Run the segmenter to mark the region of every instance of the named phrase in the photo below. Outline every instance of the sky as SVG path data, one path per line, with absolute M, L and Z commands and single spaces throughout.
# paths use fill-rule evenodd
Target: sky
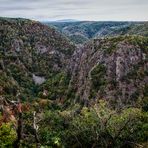
M 3 17 L 10 17 L 17 18 L 15 17 L 27 18 L 42 21 L 50 21 L 67 19 L 84 20 L 108 21 L 148 21 L 148 0 L 0 0 L 0 16 Z

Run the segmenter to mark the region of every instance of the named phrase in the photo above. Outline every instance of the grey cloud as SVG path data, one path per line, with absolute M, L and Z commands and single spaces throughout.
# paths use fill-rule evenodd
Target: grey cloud
M 145 14 L 148 14 L 148 0 L 0 0 L 0 14 L 1 16 L 14 17 L 23 17 L 40 20 L 45 19 L 68 19 L 66 18 L 76 19 L 107 20 L 107 19 L 112 20 L 148 20 L 148 16 Z

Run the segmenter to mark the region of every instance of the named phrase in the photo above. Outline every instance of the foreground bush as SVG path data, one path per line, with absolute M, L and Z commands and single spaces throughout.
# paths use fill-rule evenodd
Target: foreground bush
M 78 147 L 89 148 L 91 147 L 96 148 L 110 148 L 141 147 L 147 145 L 148 133 L 148 112 L 144 111 L 142 107 L 141 108 L 131 107 L 125 107 L 121 109 L 114 109 L 110 108 L 107 102 L 101 99 L 97 104 L 86 107 L 82 107 L 77 104 L 66 109 L 60 107 L 56 107 L 55 109 L 51 108 L 51 104 L 46 104 L 43 110 L 39 109 L 37 102 L 35 107 L 32 106 L 31 110 L 26 111 L 28 112 L 23 112 L 22 120 L 23 120 L 22 124 L 23 129 L 21 134 L 22 136 L 19 145 L 21 147 L 37 147 L 66 148 L 72 147 L 73 148 L 80 148 Z M 0 127 L 0 139 L 1 147 L 12 147 L 12 146 L 18 135 L 16 137 L 16 130 L 11 123 L 3 123 Z
M 72 111 L 56 112 L 51 112 L 47 111 L 40 129 L 40 136 L 43 145 L 46 145 L 54 147 L 70 147 L 68 146 L 75 147 L 103 147 L 101 148 L 110 147 L 134 147 L 138 146 L 147 141 L 148 137 L 148 113 L 143 111 L 139 108 L 130 107 L 119 111 L 110 109 L 105 101 L 101 101 L 94 106 L 89 108 L 85 107 L 81 110 L 80 114 L 74 115 Z
M 7 148 L 12 147 L 13 144 L 16 138 L 16 131 L 14 129 L 12 124 L 10 123 L 3 123 L 0 127 L 0 147 L 3 148 Z

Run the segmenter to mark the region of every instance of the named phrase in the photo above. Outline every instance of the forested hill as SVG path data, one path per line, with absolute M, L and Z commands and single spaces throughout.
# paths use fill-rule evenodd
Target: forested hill
M 147 147 L 148 131 L 148 39 L 147 34 L 148 22 L 70 22 L 54 24 L 59 30 L 49 24 L 45 25 L 39 22 L 26 19 L 20 19 L 0 18 L 0 147 L 5 148 L 10 147 L 21 148 L 25 147 L 56 148 L 91 148 L 124 148 Z
M 54 27 L 61 32 L 71 39 L 71 41 L 72 41 L 77 44 L 81 44 L 85 42 L 86 42 L 92 38 L 109 37 L 111 37 L 121 35 L 127 35 L 125 34 L 133 35 L 133 34 L 137 35 L 141 35 L 148 36 L 148 22 L 115 22 L 107 21 L 103 22 L 91 21 L 77 21 L 73 22 L 46 22 L 43 24 Z
M 33 21 L 24 19 L 14 19 L 0 18 L 0 55 L 1 81 L 0 86 L 1 94 L 5 97 L 11 98 L 11 96 L 16 96 L 19 91 L 21 92 L 23 98 L 30 97 L 34 94 L 34 98 L 38 93 L 38 85 L 39 85 L 46 81 L 51 81 L 54 77 L 58 77 L 67 75 L 67 66 L 69 62 L 70 58 L 73 53 L 75 49 L 75 45 L 69 42 L 69 40 L 63 36 L 54 29 L 44 25 L 38 22 Z

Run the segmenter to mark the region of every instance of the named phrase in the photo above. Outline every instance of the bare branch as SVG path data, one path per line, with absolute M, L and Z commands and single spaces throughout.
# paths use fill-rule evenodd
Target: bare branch
M 38 129 L 39 127 L 36 122 L 36 112 L 34 110 L 33 115 L 33 126 L 35 138 L 37 147 L 38 148 L 40 147 L 40 143 L 38 135 Z

